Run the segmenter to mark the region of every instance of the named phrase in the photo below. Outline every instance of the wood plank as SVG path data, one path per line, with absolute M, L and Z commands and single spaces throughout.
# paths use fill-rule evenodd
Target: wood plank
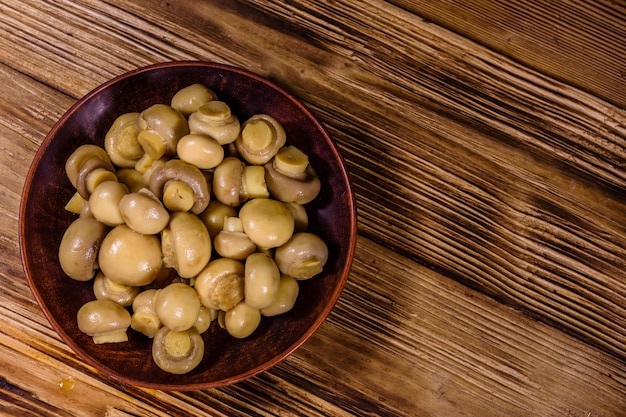
M 0 213 L 0 249 L 6 255 L 0 270 L 0 408 L 14 415 L 99 415 L 121 413 L 137 415 L 393 415 L 622 416 L 626 404 L 624 247 L 624 111 L 571 86 L 554 80 L 400 9 L 381 2 L 291 2 L 287 4 L 235 2 L 163 3 L 47 2 L 2 4 L 0 29 L 12 29 L 0 42 L 0 78 L 5 86 L 0 92 L 0 174 L 12 180 L 0 185 L 5 204 Z M 50 328 L 23 281 L 16 238 L 16 210 L 26 169 L 45 133 L 74 100 L 111 76 L 145 63 L 189 57 L 222 61 L 245 66 L 274 79 L 303 98 L 323 120 L 340 145 L 352 171 L 359 204 L 360 236 L 351 280 L 332 315 L 312 339 L 286 361 L 263 375 L 227 388 L 186 393 L 145 391 L 108 381 L 81 363 Z M 607 354 L 462 285 L 468 284 L 536 315 L 613 354 Z M 373 32 L 373 21 L 381 18 L 392 23 Z M 34 21 L 48 30 L 29 33 Z M 65 22 L 79 22 L 66 31 Z M 78 54 L 59 45 L 73 45 Z
M 0 343 L 3 377 L 0 387 L 0 403 L 16 414 L 31 412 L 35 415 L 103 415 L 110 407 L 135 415 L 251 415 L 309 415 L 313 416 L 392 415 L 496 415 L 519 416 L 576 415 L 619 416 L 626 405 L 626 369 L 623 363 L 528 317 L 440 275 L 428 268 L 407 260 L 366 239 L 359 239 L 355 266 L 347 287 L 332 315 L 311 340 L 284 362 L 261 375 L 236 385 L 214 390 L 183 393 L 140 390 L 103 379 L 76 358 L 49 327 L 36 308 L 15 306 L 5 294 L 0 294 L 0 309 Z
M 75 75 L 63 77 L 43 73 L 31 56 L 7 57 L 24 72 L 80 95 L 120 67 L 133 66 L 119 57 L 145 56 L 145 62 L 188 57 L 233 61 L 275 79 L 304 99 L 322 118 L 342 148 L 354 176 L 360 211 L 360 232 L 469 285 L 519 307 L 622 357 L 626 354 L 626 288 L 622 281 L 626 240 L 624 210 L 626 113 L 580 90 L 551 79 L 401 9 L 374 1 L 355 4 L 348 2 L 293 2 L 289 4 L 259 4 L 207 2 L 200 8 L 181 1 L 163 10 L 145 3 L 126 5 L 124 12 L 112 5 L 88 2 L 76 4 L 48 3 L 8 13 L 11 25 L 27 25 L 29 19 L 47 18 L 51 28 L 80 17 L 90 22 L 72 28 L 72 41 L 87 42 L 102 36 L 86 56 L 66 58 L 64 72 Z M 33 34 L 42 46 L 65 33 L 52 31 Z M 151 27 L 141 33 L 123 32 L 140 18 Z M 92 65 L 112 58 L 113 67 L 90 72 Z M 186 42 L 175 46 L 167 41 L 175 30 Z M 31 50 L 52 59 L 59 51 Z M 279 16 L 294 25 L 275 26 Z M 315 16 L 334 16 L 334 20 L 319 21 Z M 385 26 L 374 25 L 382 19 L 393 24 Z M 231 41 L 232 48 L 223 48 L 224 38 Z M 104 41 L 115 45 L 114 50 L 104 48 Z M 134 58 L 134 64 L 143 64 L 143 58 Z M 389 173 L 388 166 L 402 170 Z M 272 43 L 280 36 L 280 47 Z
M 505 2 L 489 0 L 467 1 L 399 1 L 390 2 L 404 9 L 498 52 L 542 73 L 593 94 L 621 108 L 626 108 L 626 64 L 623 57 L 626 46 L 626 3 L 608 0 L 588 2 L 573 0 L 560 0 L 548 2 L 535 0 Z

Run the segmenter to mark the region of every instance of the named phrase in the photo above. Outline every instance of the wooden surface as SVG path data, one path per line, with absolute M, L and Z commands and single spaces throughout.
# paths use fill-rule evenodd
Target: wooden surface
M 589 4 L 573 1 L 305 1 L 282 2 L 208 1 L 0 1 L 0 194 L 3 200 L 0 212 L 0 415 L 21 416 L 187 415 L 438 416 L 554 416 L 606 417 L 626 415 L 626 76 L 626 3 L 605 0 Z M 78 360 L 47 323 L 25 281 L 18 250 L 17 219 L 22 188 L 29 164 L 48 130 L 76 100 L 109 78 L 143 65 L 178 59 L 195 59 L 241 66 L 268 77 L 300 97 L 322 120 L 339 145 L 351 171 L 359 209 L 359 237 L 351 278 L 333 313 L 312 339 L 281 364 L 250 380 L 220 389 L 185 393 L 149 391 L 112 382 Z

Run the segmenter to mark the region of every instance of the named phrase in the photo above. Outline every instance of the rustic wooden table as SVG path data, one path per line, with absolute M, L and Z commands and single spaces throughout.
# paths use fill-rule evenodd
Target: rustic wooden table
M 191 415 L 432 416 L 539 416 L 606 417 L 626 414 L 626 2 L 601 0 L 588 4 L 574 0 L 466 1 L 188 1 L 0 0 L 0 192 L 3 202 L 0 211 L 0 414 L 15 416 Z M 188 392 L 157 392 L 115 383 L 82 363 L 50 327 L 26 285 L 17 242 L 17 220 L 22 188 L 31 160 L 49 129 L 75 101 L 108 79 L 139 66 L 166 61 L 192 59 L 242 66 L 269 78 L 301 98 L 324 123 L 340 147 L 351 172 L 359 209 L 359 233 L 355 260 L 349 282 L 333 313 L 311 340 L 281 364 L 252 379 L 222 389 Z

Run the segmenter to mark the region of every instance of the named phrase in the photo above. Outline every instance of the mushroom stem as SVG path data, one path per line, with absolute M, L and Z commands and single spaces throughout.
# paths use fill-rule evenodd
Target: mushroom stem
M 114 172 L 104 168 L 97 168 L 89 174 L 86 179 L 86 184 L 88 192 L 92 193 L 98 185 L 106 181 L 113 181 L 117 182 L 117 178 Z
M 179 358 L 183 357 L 188 354 L 191 348 L 192 344 L 191 339 L 187 333 L 183 331 L 169 331 L 165 337 L 164 346 L 166 353 L 174 358 Z
M 287 175 L 303 175 L 309 163 L 309 159 L 306 154 L 294 146 L 288 146 L 281 149 L 274 158 L 274 165 L 277 170 Z
M 241 133 L 242 143 L 251 150 L 257 152 L 271 146 L 273 135 L 273 131 L 270 125 L 264 119 L 259 119 L 246 124 Z
M 195 214 L 199 214 L 205 210 L 208 205 L 210 198 L 209 186 L 203 173 L 196 167 L 183 161 L 177 159 L 173 159 L 161 164 L 150 174 L 149 188 L 157 198 L 163 198 L 163 189 L 168 181 L 180 181 L 184 182 L 193 190 L 194 202 L 190 210 Z
M 204 342 L 198 331 L 193 327 L 185 331 L 173 331 L 163 326 L 156 334 L 154 338 L 152 353 L 155 363 L 164 371 L 174 374 L 185 374 L 198 366 L 204 357 Z
M 267 198 L 270 194 L 265 181 L 265 170 L 263 166 L 255 165 L 248 165 L 243 168 L 242 189 L 241 191 L 245 199 L 254 198 Z
M 165 184 L 163 192 L 163 203 L 170 211 L 188 211 L 194 206 L 194 193 L 192 188 L 185 182 L 178 180 L 170 180 Z
M 167 149 L 167 145 L 165 141 L 156 133 L 152 131 L 148 130 L 144 130 L 139 132 L 137 139 L 143 149 L 147 155 L 154 159 L 158 159 L 165 155 Z

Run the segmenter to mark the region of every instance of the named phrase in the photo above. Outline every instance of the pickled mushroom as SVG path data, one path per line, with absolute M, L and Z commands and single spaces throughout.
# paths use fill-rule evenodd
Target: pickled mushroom
M 184 331 L 173 331 L 166 327 L 162 327 L 156 334 L 153 340 L 152 351 L 153 359 L 159 368 L 167 372 L 174 374 L 185 374 L 196 368 L 201 362 L 204 355 L 204 342 L 201 336 L 194 326 L 189 329 Z
M 154 104 L 141 112 L 138 121 L 139 132 L 137 138 L 138 141 L 145 153 L 155 160 L 165 156 L 175 156 L 177 144 L 181 137 L 189 133 L 189 129 L 186 118 L 178 111 L 169 105 L 163 104 Z
M 294 234 L 285 244 L 277 248 L 275 254 L 275 261 L 282 273 L 293 277 L 299 280 L 308 279 L 320 273 L 328 260 L 328 248 L 325 242 L 318 236 L 309 232 L 300 232 Z
M 273 160 L 264 165 L 266 173 L 266 180 L 267 186 L 272 195 L 277 199 L 284 202 L 294 202 L 300 204 L 307 204 L 317 197 L 321 188 L 321 184 L 320 180 L 305 154 L 297 148 L 293 146 L 288 146 L 280 150 Z
M 142 286 L 150 284 L 158 275 L 162 267 L 161 243 L 155 235 L 144 235 L 134 231 L 126 225 L 119 225 L 114 228 L 105 236 L 100 247 L 98 258 L 98 264 L 104 274 L 110 279 L 118 284 L 134 286 Z
M 282 202 L 267 198 L 256 198 L 245 203 L 241 208 L 239 214 L 244 231 L 256 245 L 262 248 L 274 248 L 282 245 L 290 239 L 294 231 L 295 223 L 291 213 Z
M 77 314 L 77 323 L 80 330 L 91 337 L 95 344 L 124 342 L 128 340 L 127 330 L 131 322 L 131 316 L 129 312 L 119 304 L 107 299 L 101 299 L 88 302 L 81 307 Z
M 231 309 L 244 298 L 244 265 L 242 262 L 228 258 L 217 258 L 209 263 L 195 278 L 194 287 L 198 293 L 201 303 L 209 309 L 222 310 L 226 311 Z
M 184 184 L 192 191 L 190 211 L 196 214 L 203 212 L 209 204 L 210 196 L 210 191 L 205 177 L 201 171 L 196 167 L 183 161 L 176 159 L 172 159 L 160 165 L 152 174 L 149 181 L 149 188 L 159 199 L 163 198 L 167 184 L 173 181 L 177 184 Z
M 162 325 L 156 313 L 155 305 L 156 303 L 156 298 L 160 290 L 154 289 L 148 289 L 139 293 L 134 299 L 132 303 L 132 309 L 133 313 L 131 317 L 131 328 L 141 333 L 150 338 L 153 338 Z
M 144 155 L 144 151 L 137 139 L 139 130 L 138 123 L 140 113 L 134 112 L 121 114 L 113 123 L 109 130 L 106 134 L 104 140 L 104 147 L 112 162 L 117 166 L 121 168 L 132 168 L 139 159 Z
M 101 272 L 99 272 L 94 279 L 93 288 L 96 299 L 108 299 L 126 307 L 130 306 L 140 291 L 139 287 L 118 284 L 110 280 Z
M 169 267 L 175 269 L 182 278 L 191 278 L 198 274 L 207 264 L 210 259 L 212 248 L 211 238 L 205 225 L 197 216 L 187 212 L 176 212 L 171 214 L 169 223 L 161 232 L 161 245 L 164 264 Z
M 270 115 L 264 114 L 256 114 L 248 119 L 242 126 L 241 133 L 235 142 L 236 148 L 240 156 L 246 161 L 251 164 L 258 165 L 262 165 L 268 162 L 286 143 L 286 134 L 283 127 L 280 122 Z
M 155 310 L 160 322 L 171 330 L 176 331 L 183 331 L 192 327 L 196 322 L 200 312 L 201 303 L 198 294 L 195 289 L 185 283 L 175 282 L 167 286 L 158 292 L 155 302 Z
M 232 114 L 229 106 L 221 101 L 215 100 L 207 103 L 199 107 L 198 110 L 189 115 L 189 125 L 190 133 L 207 135 L 213 138 L 222 145 L 233 143 L 238 136 L 241 128 L 239 120 Z
M 195 83 L 181 89 L 175 93 L 171 101 L 170 105 L 175 109 L 185 116 L 188 116 L 199 109 L 203 105 L 211 101 L 217 100 L 217 94 L 203 84 Z
M 80 281 L 87 281 L 93 278 L 98 268 L 98 255 L 102 242 L 110 229 L 101 222 L 92 217 L 86 216 L 82 216 L 73 221 L 65 231 L 60 245 L 58 254 L 61 267 L 65 273 L 71 278 Z

